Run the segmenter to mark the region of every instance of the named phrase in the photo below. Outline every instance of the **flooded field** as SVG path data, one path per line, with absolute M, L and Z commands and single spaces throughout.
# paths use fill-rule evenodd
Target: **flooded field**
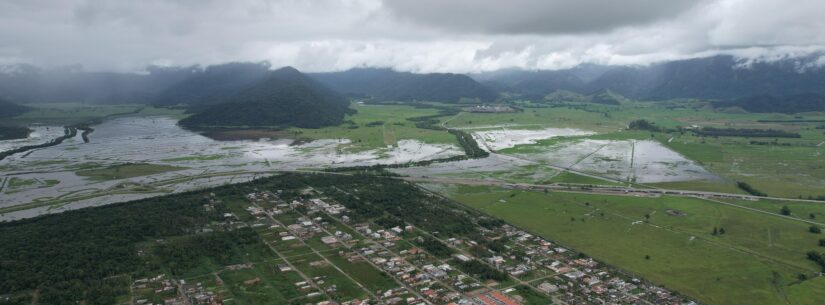
M 424 143 L 416 140 L 403 139 L 395 146 L 354 153 L 348 152 L 340 147 L 350 142 L 346 139 L 328 139 L 293 145 L 293 140 L 227 141 L 215 141 L 177 126 L 176 120 L 165 117 L 128 117 L 111 120 L 95 126 L 89 143 L 84 143 L 79 135 L 59 145 L 12 156 L 0 162 L 0 211 L 5 211 L 0 219 L 15 219 L 61 209 L 103 204 L 222 184 L 280 170 L 319 168 L 334 166 L 346 166 L 399 163 L 446 157 L 463 154 L 463 150 L 453 145 Z M 126 163 L 143 163 L 178 166 L 185 169 L 122 179 L 94 180 L 76 175 L 77 171 L 90 168 L 99 168 Z M 32 204 L 33 209 L 14 208 Z M 49 128 L 60 132 L 56 136 L 62 135 L 62 128 Z M 44 138 L 50 134 L 40 133 Z
M 545 147 L 542 152 L 518 155 L 527 159 L 543 162 L 553 165 L 616 179 L 642 183 L 648 183 L 711 179 L 718 178 L 694 162 L 667 148 L 657 142 L 648 140 L 599 140 L 585 139 L 581 140 L 566 141 Z
M 559 137 L 590 135 L 595 133 L 583 130 L 568 128 L 547 128 L 534 130 L 520 129 L 507 129 L 503 128 L 499 129 L 478 131 L 473 131 L 472 134 L 482 147 L 495 151 L 503 149 L 515 147 L 517 145 L 530 144 L 534 144 L 541 140 Z
M 571 139 L 544 146 L 540 145 L 531 147 L 527 153 L 516 153 L 510 154 L 492 153 L 489 158 L 437 164 L 421 167 L 393 169 L 396 173 L 413 176 L 462 177 L 466 178 L 483 177 L 493 177 L 510 178 L 517 175 L 524 182 L 541 182 L 553 177 L 561 170 L 568 169 L 578 172 L 627 182 L 650 183 L 702 180 L 718 180 L 719 178 L 706 170 L 698 164 L 671 150 L 657 142 L 649 140 L 611 140 Z M 499 143 L 511 144 L 522 140 L 521 136 L 536 133 L 518 132 L 516 140 L 495 138 Z M 484 140 L 494 138 L 489 134 L 476 135 Z M 566 134 L 578 135 L 577 131 Z M 495 133 L 497 137 L 504 133 Z
M 351 143 L 349 139 L 326 139 L 296 144 L 290 139 L 231 141 L 216 141 L 177 126 L 175 119 L 164 117 L 127 117 L 110 120 L 96 126 L 88 144 L 79 137 L 65 140 L 62 144 L 11 156 L 0 162 L 0 220 L 23 218 L 51 212 L 123 201 L 242 181 L 283 170 L 304 170 L 331 167 L 399 163 L 448 157 L 463 154 L 463 150 L 451 144 L 430 144 L 412 139 L 400 139 L 395 146 L 356 152 L 345 149 Z M 529 152 L 508 155 L 495 153 L 487 158 L 433 164 L 429 166 L 393 169 L 397 173 L 413 176 L 434 176 L 500 178 L 523 182 L 547 181 L 559 173 L 559 168 L 569 168 L 582 172 L 620 180 L 644 183 L 717 179 L 700 166 L 654 141 L 642 140 L 597 140 L 576 138 L 545 145 L 534 145 Z M 566 128 L 548 128 L 532 130 L 500 129 L 471 131 L 482 146 L 494 151 L 521 145 L 534 144 L 543 139 L 589 135 L 593 132 Z M 31 137 L 15 143 L 40 143 L 63 134 L 62 127 L 38 127 Z M 122 170 L 135 172 L 118 172 L 124 164 L 134 164 Z M 84 171 L 98 171 L 93 174 L 83 174 Z
M 393 172 L 404 175 L 421 177 L 426 176 L 439 176 L 459 174 L 478 173 L 489 173 L 513 171 L 525 166 L 536 163 L 529 161 L 505 155 L 492 153 L 488 158 L 463 160 L 462 161 L 442 163 L 436 163 L 426 166 L 391 169 Z

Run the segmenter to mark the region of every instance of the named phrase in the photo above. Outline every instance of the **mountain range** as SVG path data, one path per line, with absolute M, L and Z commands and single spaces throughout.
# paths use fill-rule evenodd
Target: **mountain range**
M 243 82 L 221 82 L 214 73 L 207 72 L 166 90 L 161 96 L 184 96 L 184 99 L 160 99 L 159 103 L 163 104 L 172 101 L 184 102 L 195 114 L 180 121 L 183 126 L 201 128 L 215 126 L 249 127 L 254 126 L 281 127 L 293 126 L 307 128 L 315 128 L 339 124 L 343 121 L 344 115 L 350 111 L 348 99 L 322 85 L 291 67 L 285 67 L 272 71 L 263 69 L 261 74 L 256 73 L 246 74 Z M 208 86 L 213 83 L 230 85 L 215 87 Z M 210 90 L 199 90 L 204 86 Z
M 134 103 L 184 107 L 194 115 L 180 122 L 187 126 L 284 126 L 317 127 L 338 124 L 349 110 L 347 97 L 376 101 L 433 101 L 447 103 L 489 103 L 499 101 L 502 97 L 617 104 L 626 97 L 642 100 L 660 100 L 685 98 L 711 100 L 715 107 L 737 107 L 754 112 L 788 112 L 825 110 L 825 73 L 819 57 L 789 58 L 767 61 L 744 61 L 728 55 L 667 62 L 645 66 L 624 66 L 582 65 L 569 69 L 549 71 L 504 70 L 466 75 L 449 73 L 421 74 L 374 68 L 358 68 L 345 71 L 305 74 L 289 67 L 273 70 L 268 63 L 230 63 L 205 67 L 150 67 L 139 73 L 86 72 L 76 68 L 43 69 L 28 65 L 0 66 L 0 98 L 19 104 L 71 102 L 86 103 Z M 5 105 L 7 114 L 22 108 Z
M 17 116 L 23 114 L 31 108 L 24 106 L 20 105 L 1 99 L 0 100 L 0 118 L 4 118 Z
M 825 71 L 818 56 L 783 59 L 771 61 L 749 62 L 728 55 L 666 62 L 642 67 L 583 65 L 569 69 L 550 71 L 531 71 L 509 70 L 475 74 L 471 76 L 486 86 L 527 98 L 540 98 L 557 90 L 565 90 L 587 94 L 604 89 L 631 98 L 643 100 L 658 100 L 682 98 L 725 100 L 764 95 L 783 96 L 803 94 L 825 94 Z
M 497 99 L 497 92 L 479 83 L 466 75 L 460 74 L 444 73 L 417 74 L 406 72 L 399 72 L 388 69 L 359 68 L 341 72 L 319 73 L 310 74 L 315 79 L 333 89 L 346 94 L 372 98 L 384 101 L 388 100 L 397 101 L 435 101 L 452 103 L 459 102 L 463 99 L 468 99 L 474 102 L 491 102 Z

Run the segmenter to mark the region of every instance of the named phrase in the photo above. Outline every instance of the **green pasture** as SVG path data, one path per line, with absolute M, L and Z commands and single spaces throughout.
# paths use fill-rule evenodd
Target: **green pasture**
M 340 125 L 315 129 L 306 129 L 294 128 L 287 130 L 297 138 L 320 139 L 348 139 L 352 142 L 347 149 L 353 151 L 360 151 L 385 147 L 395 145 L 399 140 L 410 139 L 418 140 L 427 143 L 457 144 L 455 136 L 445 131 L 417 128 L 414 122 L 406 120 L 410 118 L 437 114 L 438 110 L 431 108 L 418 108 L 410 106 L 394 105 L 369 105 L 353 104 L 352 108 L 358 112 L 353 115 L 348 115 L 344 120 L 353 122 Z
M 797 279 L 800 273 L 813 278 L 820 268 L 805 258 L 806 251 L 817 250 L 817 240 L 823 236 L 807 232 L 809 224 L 798 221 L 724 205 L 699 199 L 679 197 L 662 197 L 658 198 L 560 193 L 527 192 L 481 187 L 447 188 L 447 195 L 461 202 L 603 261 L 709 304 L 810 304 L 810 299 L 825 303 L 825 293 L 815 293 L 825 282 L 825 278 L 817 277 L 803 281 Z M 712 235 L 713 228 L 725 228 L 726 234 Z

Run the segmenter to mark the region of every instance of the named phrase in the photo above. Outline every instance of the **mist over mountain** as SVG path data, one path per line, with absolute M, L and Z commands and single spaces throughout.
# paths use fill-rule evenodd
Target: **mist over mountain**
M 141 73 L 91 72 L 76 68 L 45 69 L 29 65 L 13 65 L 0 67 L 0 97 L 19 103 L 62 103 L 66 102 L 98 104 L 148 103 L 154 99 L 157 93 L 169 86 L 192 76 L 195 69 L 191 67 L 174 67 L 168 68 L 152 66 L 148 67 Z
M 228 63 L 226 64 L 209 66 L 201 70 L 192 72 L 188 77 L 160 91 L 153 99 L 153 103 L 160 106 L 183 105 L 196 108 L 220 103 L 258 84 L 277 73 L 270 70 L 271 66 L 267 63 Z
M 713 102 L 713 106 L 718 108 L 735 107 L 739 107 L 749 112 L 760 113 L 795 113 L 825 110 L 825 95 L 813 93 L 807 93 L 803 94 L 797 94 L 785 96 L 760 95 L 722 101 Z
M 473 75 L 474 78 L 489 86 L 533 98 L 543 96 L 558 90 L 566 90 L 588 94 L 605 88 L 621 95 L 637 99 L 654 100 L 677 98 L 732 99 L 757 95 L 769 95 L 782 96 L 807 93 L 825 93 L 825 70 L 814 62 L 818 57 L 800 58 L 792 58 L 767 62 L 756 62 L 750 63 L 736 60 L 733 56 L 716 56 L 712 57 L 666 62 L 643 67 L 617 66 L 582 66 L 569 69 L 553 71 L 503 71 Z
M 463 98 L 476 99 L 483 102 L 490 102 L 496 99 L 497 93 L 463 74 L 443 73 L 418 74 L 406 72 L 400 72 L 389 69 L 359 68 L 341 72 L 319 73 L 310 74 L 317 80 L 333 89 L 346 94 L 366 96 L 381 100 L 408 101 L 416 100 L 446 102 L 458 102 Z
M 449 73 L 420 74 L 373 68 L 361 68 L 338 72 L 314 73 L 291 77 L 285 75 L 301 73 L 294 69 L 290 72 L 275 70 L 267 63 L 231 63 L 202 67 L 149 67 L 139 73 L 87 72 L 77 68 L 43 69 L 28 65 L 3 66 L 0 70 L 0 97 L 16 104 L 69 102 L 95 104 L 137 103 L 164 106 L 183 106 L 195 113 L 218 104 L 250 100 L 289 92 L 285 96 L 310 96 L 286 90 L 302 86 L 320 92 L 317 96 L 324 100 L 338 100 L 340 96 L 331 99 L 333 91 L 340 95 L 386 101 L 493 102 L 499 99 L 499 93 L 506 97 L 536 99 L 559 99 L 561 95 L 547 96 L 559 90 L 589 96 L 586 101 L 614 104 L 615 97 L 603 95 L 609 99 L 593 99 L 604 92 L 640 100 L 659 100 L 686 98 L 731 101 L 739 99 L 738 105 L 751 100 L 765 110 L 765 103 L 777 103 L 825 94 L 825 72 L 817 56 L 787 58 L 769 61 L 746 61 L 727 55 L 659 63 L 648 66 L 619 66 L 581 65 L 570 69 L 546 71 L 503 70 L 466 75 Z M 300 80 L 301 86 L 294 85 Z

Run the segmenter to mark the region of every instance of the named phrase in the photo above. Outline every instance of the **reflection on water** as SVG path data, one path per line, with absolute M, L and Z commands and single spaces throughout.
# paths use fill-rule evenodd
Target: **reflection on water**
M 616 179 L 647 183 L 668 182 L 707 179 L 719 179 L 699 165 L 655 141 L 647 140 L 597 140 L 585 139 L 583 140 L 567 141 L 548 146 L 543 152 L 532 154 L 524 154 L 520 156 L 534 160 Z
M 298 145 L 290 145 L 292 140 L 254 141 L 216 141 L 179 127 L 174 119 L 163 117 L 128 117 L 110 120 L 93 127 L 95 131 L 91 134 L 89 143 L 85 143 L 78 137 L 66 140 L 63 144 L 33 151 L 26 155 L 20 153 L 0 162 L 0 179 L 13 177 L 38 181 L 55 178 L 61 182 L 51 187 L 17 189 L 13 192 L 3 191 L 0 197 L 0 207 L 7 207 L 27 203 L 47 197 L 52 200 L 67 196 L 82 199 L 63 208 L 74 208 L 134 199 L 171 191 L 175 192 L 247 179 L 258 173 L 264 173 L 276 170 L 399 163 L 447 157 L 463 154 L 463 150 L 454 145 L 444 144 L 430 144 L 408 139 L 398 141 L 397 146 L 358 152 L 349 152 L 345 148 L 350 142 L 346 139 L 331 139 L 314 141 Z M 102 166 L 129 162 L 140 163 L 166 164 L 187 167 L 185 170 L 112 181 L 91 181 L 73 174 L 76 169 L 91 166 Z M 124 181 L 153 186 L 156 191 L 143 194 L 119 192 Z M 0 219 L 7 219 L 31 216 L 46 210 L 43 208 L 31 211 L 8 213 Z M 83 194 L 101 193 L 108 190 L 115 190 L 121 194 L 109 194 L 92 198 L 82 198 Z M 220 173 L 238 173 L 226 176 Z
M 501 129 L 481 131 L 473 131 L 473 136 L 482 146 L 496 151 L 525 144 L 535 144 L 540 140 L 548 139 L 558 137 L 566 137 L 573 136 L 590 135 L 594 134 L 593 132 L 569 128 L 544 128 L 546 129 L 532 130 L 506 129 Z

